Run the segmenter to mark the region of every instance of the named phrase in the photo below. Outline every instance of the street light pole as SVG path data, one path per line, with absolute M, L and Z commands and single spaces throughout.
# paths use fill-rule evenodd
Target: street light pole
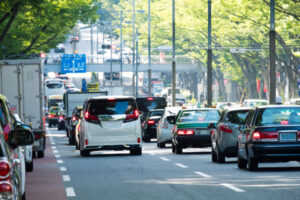
M 133 75 L 132 79 L 133 93 L 134 95 L 134 78 L 135 62 L 135 0 L 132 0 L 132 46 L 133 44 L 132 49 L 132 56 L 133 54 L 132 59 Z
M 207 106 L 210 107 L 212 106 L 212 54 L 211 37 L 211 2 L 212 4 L 211 0 L 208 0 L 208 42 L 207 59 Z
M 150 0 L 148 0 L 148 95 L 150 98 L 151 94 L 151 13 Z
M 139 60 L 138 56 L 139 56 L 138 52 L 139 54 L 138 49 L 138 27 L 136 30 L 136 73 L 135 71 L 136 77 L 136 81 L 135 88 L 136 86 L 135 93 L 136 91 L 135 96 L 136 97 L 138 97 L 138 70 Z
M 269 74 L 270 82 L 269 103 L 271 104 L 275 104 L 276 88 L 276 40 L 275 21 L 275 0 L 270 0 L 270 23 L 269 42 L 269 55 L 270 59 Z
M 175 106 L 175 101 L 176 95 L 175 91 L 176 87 L 176 69 L 175 50 L 175 0 L 172 0 L 172 106 Z
M 120 11 L 121 22 L 119 23 L 121 23 L 120 30 L 120 53 L 121 51 L 120 60 L 120 83 L 121 87 L 123 85 L 122 80 L 123 75 L 122 77 L 123 63 L 123 38 L 122 31 L 123 15 L 123 11 Z
M 110 86 L 112 86 L 112 23 L 109 25 L 111 25 L 110 28 Z

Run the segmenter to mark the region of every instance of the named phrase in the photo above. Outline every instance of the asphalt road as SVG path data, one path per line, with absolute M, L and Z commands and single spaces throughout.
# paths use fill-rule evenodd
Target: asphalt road
M 238 169 L 235 158 L 230 159 L 224 164 L 216 164 L 211 162 L 210 148 L 184 149 L 182 155 L 178 155 L 172 154 L 170 146 L 164 149 L 158 149 L 155 142 L 143 144 L 143 155 L 139 156 L 133 156 L 129 155 L 129 151 L 112 151 L 92 152 L 91 157 L 81 157 L 74 146 L 69 145 L 64 131 L 57 131 L 57 128 L 49 128 L 48 133 L 56 159 L 64 181 L 67 197 L 70 200 L 100 200 L 118 200 L 122 199 L 129 200 L 202 200 L 226 199 L 235 200 L 239 199 L 248 200 L 296 200 L 300 199 L 300 166 L 298 162 L 280 163 L 268 163 L 259 165 L 260 169 L 256 173 Z

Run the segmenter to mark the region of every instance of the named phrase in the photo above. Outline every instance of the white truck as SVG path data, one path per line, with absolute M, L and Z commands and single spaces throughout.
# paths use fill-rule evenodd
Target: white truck
M 42 59 L 25 59 L 23 60 L 0 60 L 0 93 L 4 95 L 8 98 L 13 113 L 18 113 L 20 118 L 23 122 L 23 123 L 31 126 L 35 139 L 33 146 L 32 156 L 34 157 L 37 152 L 37 157 L 41 158 L 44 157 L 45 146 L 46 138 L 45 120 L 44 109 L 43 110 L 44 104 L 43 69 Z

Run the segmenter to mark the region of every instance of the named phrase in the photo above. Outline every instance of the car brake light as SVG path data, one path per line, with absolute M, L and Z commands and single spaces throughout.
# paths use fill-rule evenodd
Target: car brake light
M 154 125 L 155 123 L 155 121 L 153 120 L 148 120 L 147 123 L 149 125 Z
M 194 133 L 194 131 L 192 130 L 187 130 L 179 129 L 181 130 L 177 130 L 177 135 L 193 135 Z
M 1 194 L 5 194 L 6 192 L 6 196 L 10 198 L 7 199 L 11 199 L 9 196 L 13 195 L 8 193 L 12 193 L 13 191 L 13 187 L 11 183 L 7 181 L 3 181 L 1 182 L 0 183 L 0 192 Z
M 281 121 L 280 124 L 283 125 L 288 125 L 289 123 L 289 121 L 285 120 L 283 121 Z
M 229 126 L 223 125 L 220 126 L 221 131 L 228 133 L 232 133 L 232 131 Z
M 53 118 L 53 116 L 54 115 L 50 114 L 49 113 L 48 118 Z
M 256 131 L 252 133 L 252 140 L 255 141 L 267 142 L 272 141 L 278 141 L 278 132 L 262 132 Z
M 88 139 L 85 139 L 85 145 L 88 145 Z
M 0 179 L 4 179 L 10 176 L 11 172 L 11 168 L 10 164 L 6 161 L 2 161 L 4 160 L 0 161 Z
M 133 121 L 138 119 L 139 115 L 139 112 L 136 108 L 133 113 L 129 114 L 127 114 L 125 119 L 124 122 L 124 123 L 127 122 Z
M 147 100 L 149 101 L 153 101 L 153 97 L 148 97 Z
M 140 137 L 137 138 L 137 143 L 140 143 L 141 141 Z
M 99 123 L 99 120 L 97 116 L 95 115 L 91 115 L 87 110 L 84 115 L 85 118 L 87 122 L 95 123 Z
M 76 121 L 77 119 L 76 115 L 75 117 L 74 115 L 72 118 L 72 121 Z
M 59 120 L 63 120 L 64 118 L 65 117 L 61 116 L 60 115 Z
M 114 101 L 116 99 L 114 98 L 108 98 L 109 101 Z

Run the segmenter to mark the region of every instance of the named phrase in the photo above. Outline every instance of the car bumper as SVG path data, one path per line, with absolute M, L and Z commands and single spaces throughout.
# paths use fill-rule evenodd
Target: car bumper
M 260 162 L 283 161 L 294 161 L 292 160 L 300 161 L 300 143 L 291 143 L 289 144 L 249 144 L 248 146 L 248 150 L 249 156 L 254 158 L 258 161 Z
M 59 121 L 58 118 L 50 118 L 52 119 L 48 119 L 48 123 L 54 124 L 58 124 Z
M 119 151 L 126 150 L 130 150 L 138 147 L 141 148 L 141 145 L 139 144 L 129 144 L 127 145 L 112 145 L 96 146 L 86 146 L 85 145 L 84 150 L 92 151 L 109 150 Z
M 157 136 L 157 132 L 156 127 L 146 127 L 148 128 L 144 129 L 144 135 L 149 138 L 156 138 Z
M 196 136 L 177 136 L 173 139 L 175 140 L 174 142 L 179 145 L 183 147 L 183 148 L 188 147 L 204 147 L 211 146 L 211 140 L 210 135 L 198 135 Z

